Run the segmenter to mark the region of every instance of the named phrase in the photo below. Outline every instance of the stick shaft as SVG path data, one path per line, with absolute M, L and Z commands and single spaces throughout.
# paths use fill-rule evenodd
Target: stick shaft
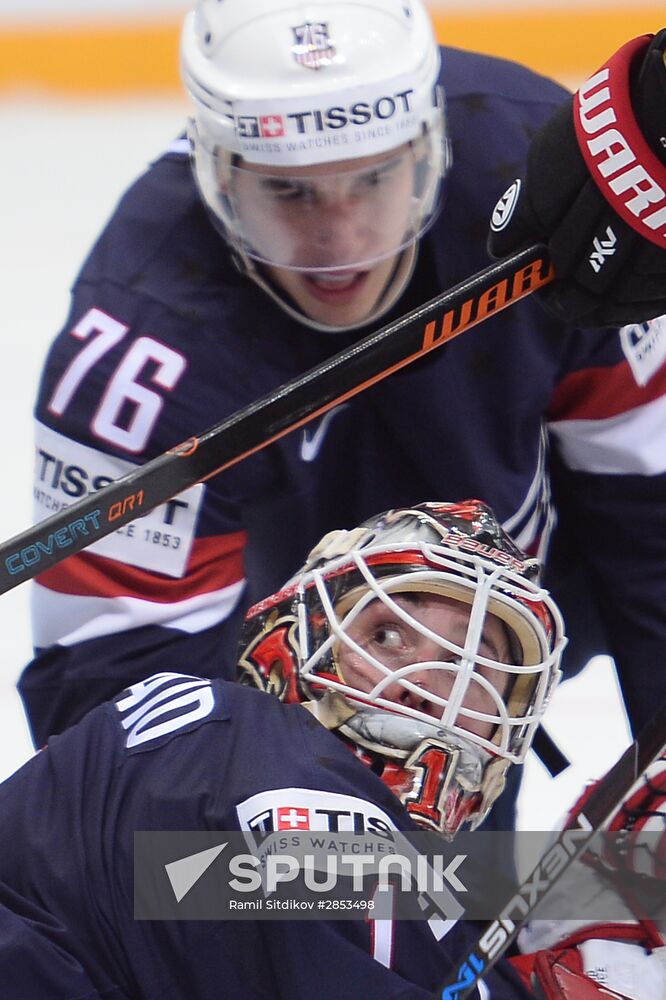
M 0 593 L 4 593 L 86 547 L 190 487 L 209 478 L 268 445 L 528 295 L 552 280 L 553 272 L 544 246 L 535 245 L 484 269 L 419 308 L 374 333 L 205 431 L 141 466 L 97 492 L 82 499 L 0 545 Z

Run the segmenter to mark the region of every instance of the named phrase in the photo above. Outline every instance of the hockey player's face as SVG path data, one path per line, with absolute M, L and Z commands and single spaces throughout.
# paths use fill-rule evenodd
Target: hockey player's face
M 252 255 L 266 264 L 269 275 L 311 319 L 330 325 L 352 325 L 362 321 L 374 308 L 393 273 L 399 251 L 409 239 L 415 179 L 415 158 L 408 144 L 400 150 L 332 165 L 324 164 L 301 168 L 269 168 L 248 164 L 233 173 L 231 181 L 235 211 L 242 226 L 243 237 Z
M 459 699 L 462 708 L 498 717 L 498 704 L 508 685 L 508 674 L 489 665 L 475 663 L 471 676 L 466 675 L 459 655 L 444 647 L 418 627 L 461 647 L 466 646 L 470 609 L 468 604 L 440 595 L 420 593 L 416 594 L 391 595 L 392 599 L 412 620 L 413 625 L 379 599 L 369 603 L 343 631 L 364 653 L 345 645 L 339 649 L 339 668 L 346 684 L 360 691 L 380 697 L 440 719 L 449 700 Z M 486 614 L 476 655 L 501 663 L 509 663 L 509 640 L 504 623 L 494 615 Z M 495 728 L 493 724 L 460 714 L 455 721 L 457 725 L 483 738 L 490 738 Z M 381 671 L 363 653 L 380 662 L 388 671 Z

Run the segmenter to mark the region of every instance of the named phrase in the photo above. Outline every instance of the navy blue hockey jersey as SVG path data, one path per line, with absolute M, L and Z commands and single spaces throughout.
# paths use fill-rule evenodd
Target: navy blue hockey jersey
M 33 602 L 35 658 L 19 684 L 38 742 L 81 717 L 86 709 L 157 669 L 193 668 L 215 677 L 234 671 L 233 641 L 243 607 L 275 590 L 298 568 L 310 546 L 331 528 L 350 527 L 389 507 L 431 500 L 485 499 L 524 549 L 545 556 L 557 512 L 559 518 L 548 581 L 569 622 L 571 665 L 602 649 L 592 624 L 602 621 L 607 648 L 615 655 L 629 712 L 638 726 L 666 692 L 662 656 L 666 634 L 666 442 L 665 438 L 666 320 L 609 331 L 565 329 L 545 314 L 533 296 L 498 315 L 237 466 L 192 489 L 38 577 Z M 368 332 L 324 334 L 298 324 L 237 270 L 196 193 L 183 139 L 128 190 L 73 286 L 71 312 L 47 359 L 37 401 L 35 516 L 54 512 L 280 386 Z M 486 234 L 494 202 L 523 167 L 530 136 L 566 95 L 557 85 L 513 64 L 455 50 L 442 51 L 453 161 L 439 219 L 422 242 L 413 279 L 386 323 L 487 265 Z
M 425 920 L 384 921 L 375 934 L 370 920 L 134 920 L 133 861 L 134 831 L 227 831 L 252 829 L 252 816 L 279 815 L 297 801 L 299 815 L 316 815 L 325 823 L 310 829 L 353 830 L 360 815 L 393 830 L 413 828 L 409 816 L 384 784 L 300 705 L 285 706 L 270 695 L 226 682 L 163 673 L 90 712 L 82 722 L 57 738 L 0 787 L 0 990 L 3 1000 L 234 1000 L 360 1000 L 426 1000 L 463 957 L 480 930 L 475 924 L 449 921 L 436 931 Z M 480 1000 L 520 1000 L 528 995 L 510 965 L 501 962 L 481 986 Z

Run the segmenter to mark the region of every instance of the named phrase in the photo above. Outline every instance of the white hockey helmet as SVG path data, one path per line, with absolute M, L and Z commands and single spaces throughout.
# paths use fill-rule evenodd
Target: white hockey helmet
M 181 45 L 181 74 L 195 111 L 190 130 L 195 174 L 202 197 L 226 239 L 251 271 L 254 262 L 298 270 L 326 271 L 368 265 L 389 258 L 415 243 L 434 217 L 439 184 L 449 162 L 442 93 L 438 86 L 439 52 L 426 9 L 419 0 L 312 0 L 304 6 L 291 0 L 200 0 L 184 22 Z M 314 241 L 326 236 L 327 218 L 320 201 L 342 190 L 356 197 L 358 228 L 365 230 L 348 259 L 313 254 L 298 236 L 290 238 L 288 222 L 298 216 Z M 414 179 L 402 225 L 387 225 L 389 217 L 397 214 L 388 177 L 399 177 L 407 157 L 411 157 Z M 242 199 L 242 184 L 256 179 L 261 173 L 263 205 L 258 224 L 256 199 Z
M 517 548 L 485 503 L 472 500 L 458 503 L 424 503 L 409 509 L 393 509 L 352 531 L 331 532 L 311 553 L 303 569 L 284 589 L 248 611 L 241 643 L 240 667 L 246 681 L 277 695 L 286 702 L 306 702 L 319 721 L 345 738 L 401 800 L 416 822 L 452 836 L 463 823 L 478 826 L 502 790 L 508 765 L 524 761 L 559 676 L 559 663 L 565 642 L 561 617 L 551 597 L 535 582 L 540 565 Z

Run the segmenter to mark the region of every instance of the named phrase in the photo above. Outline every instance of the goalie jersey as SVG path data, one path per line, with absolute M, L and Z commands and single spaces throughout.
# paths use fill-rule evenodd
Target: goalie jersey
M 566 329 L 547 316 L 533 295 L 332 410 L 318 419 L 38 576 L 33 595 L 35 660 L 25 669 L 19 685 L 38 745 L 132 682 L 159 670 L 193 669 L 211 676 L 233 676 L 238 623 L 246 606 L 274 591 L 299 567 L 311 545 L 330 529 L 355 526 L 379 511 L 433 499 L 484 498 L 522 548 L 549 560 L 546 580 L 567 619 L 570 641 L 564 667 L 572 672 L 603 648 L 593 637 L 597 628 L 616 661 L 629 714 L 637 727 L 666 693 L 662 654 L 666 638 L 666 483 L 665 320 L 606 331 Z M 35 514 L 38 519 L 61 509 L 224 418 L 348 347 L 372 329 L 327 334 L 298 323 L 238 270 L 197 195 L 185 140 L 179 140 L 127 192 L 75 280 L 69 316 L 47 359 L 36 408 Z M 523 167 L 530 135 L 567 96 L 557 85 L 513 64 L 445 48 L 442 63 L 453 157 L 438 221 L 423 239 L 411 283 L 384 323 L 388 323 L 487 265 L 486 234 L 494 203 Z
M 257 817 L 274 816 L 277 830 L 285 813 L 311 818 L 310 829 L 343 831 L 378 826 L 391 830 L 412 829 L 411 819 L 383 782 L 300 705 L 285 706 L 272 696 L 234 683 L 161 673 L 90 712 L 82 722 L 57 738 L 0 787 L 0 977 L 3 1000 L 183 1000 L 217 1000 L 221 997 L 345 1000 L 427 1000 L 445 976 L 450 975 L 478 934 L 479 926 L 461 921 L 436 935 L 426 920 L 386 921 L 377 929 L 363 915 L 357 920 L 143 920 L 134 918 L 134 831 L 227 831 L 252 829 Z M 520 1000 L 528 996 L 511 966 L 501 961 L 481 988 L 481 1000 Z

